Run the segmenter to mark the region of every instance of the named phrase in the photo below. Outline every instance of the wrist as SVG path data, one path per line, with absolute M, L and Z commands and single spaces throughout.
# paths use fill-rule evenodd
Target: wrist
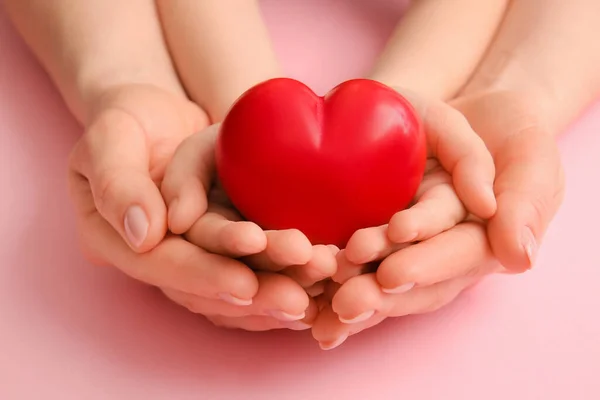
M 80 121 L 85 124 L 97 108 L 102 107 L 103 101 L 110 93 L 121 89 L 126 86 L 138 86 L 142 85 L 156 87 L 171 93 L 185 97 L 185 93 L 175 76 L 167 71 L 163 72 L 155 69 L 139 67 L 132 65 L 128 66 L 120 65 L 116 66 L 108 65 L 95 65 L 90 67 L 83 67 L 78 69 L 74 76 L 72 87 L 63 95 L 70 109 Z

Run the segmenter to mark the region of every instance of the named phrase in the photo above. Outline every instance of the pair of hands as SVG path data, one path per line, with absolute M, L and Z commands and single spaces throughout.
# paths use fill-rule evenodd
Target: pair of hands
M 251 222 L 242 221 L 213 180 L 214 170 L 213 149 L 216 127 L 210 127 L 207 116 L 191 102 L 150 86 L 128 86 L 114 89 L 102 99 L 71 159 L 70 180 L 83 248 L 93 262 L 116 266 L 131 277 L 160 288 L 169 298 L 195 312 L 201 313 L 217 325 L 253 330 L 310 328 L 323 349 L 336 347 L 350 335 L 382 322 L 386 317 L 430 312 L 444 305 L 483 276 L 503 270 L 519 272 L 530 268 L 544 231 L 559 206 L 564 186 L 559 158 L 553 138 L 545 130 L 534 103 L 515 93 L 488 92 L 456 99 L 451 106 L 410 98 L 424 119 L 430 147 L 430 165 L 413 207 L 397 214 L 387 226 L 365 229 L 356 233 L 342 252 L 332 246 L 313 246 L 299 231 L 264 231 Z M 376 272 L 371 272 L 373 263 L 380 264 Z

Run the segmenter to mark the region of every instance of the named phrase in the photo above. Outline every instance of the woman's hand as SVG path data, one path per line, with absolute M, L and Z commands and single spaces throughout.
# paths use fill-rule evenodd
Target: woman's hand
M 126 85 L 108 92 L 97 102 L 84 134 L 72 152 L 69 169 L 70 194 L 74 202 L 80 239 L 85 253 L 92 262 L 114 266 L 130 276 L 148 284 L 214 299 L 223 299 L 234 304 L 251 301 L 258 291 L 258 280 L 255 274 L 241 262 L 206 252 L 178 236 L 167 234 L 167 209 L 159 188 L 167 167 L 177 147 L 184 139 L 209 124 L 206 115 L 197 107 L 182 96 L 177 96 L 156 87 L 145 85 Z
M 332 306 L 320 315 L 313 328 L 313 334 L 326 348 L 341 344 L 347 337 L 377 324 L 386 318 L 433 311 L 449 303 L 464 290 L 488 274 L 499 272 L 519 272 L 531 267 L 544 233 L 560 205 L 564 190 L 564 179 L 558 151 L 554 139 L 543 123 L 543 113 L 522 94 L 511 92 L 488 92 L 459 98 L 453 103 L 469 120 L 474 129 L 479 133 L 494 156 L 497 174 L 494 186 L 498 205 L 497 213 L 485 224 L 471 217 L 443 233 L 395 252 L 383 260 L 377 272 L 354 277 L 343 284 L 332 298 Z M 389 277 L 394 277 L 397 290 L 387 290 Z M 392 253 L 394 245 L 381 246 L 383 254 Z M 354 270 L 366 269 L 364 265 L 353 265 Z M 339 262 L 352 265 L 347 259 Z

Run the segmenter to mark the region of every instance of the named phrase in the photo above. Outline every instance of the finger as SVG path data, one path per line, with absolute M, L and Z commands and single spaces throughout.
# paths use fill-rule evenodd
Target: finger
M 188 231 L 192 225 L 207 209 L 207 199 L 212 183 L 215 172 L 214 147 L 218 131 L 218 125 L 213 125 L 189 137 L 181 143 L 167 168 L 161 187 L 161 191 L 168 208 L 168 224 L 171 231 L 176 234 L 182 234 Z
M 406 243 L 425 240 L 451 228 L 466 218 L 467 212 L 451 184 L 449 175 L 445 171 L 441 170 L 430 174 L 425 178 L 436 182 L 419 196 L 415 204 L 408 209 L 396 213 L 389 222 L 387 235 L 392 243 Z
M 349 337 L 374 326 L 377 325 L 387 318 L 385 315 L 378 313 L 363 321 L 352 324 L 346 324 L 340 321 L 337 314 L 331 310 L 331 305 L 327 305 L 317 318 L 313 325 L 312 332 L 313 337 L 319 342 L 319 346 L 324 350 L 331 350 L 343 344 Z
M 258 270 L 267 271 L 280 271 L 285 268 L 296 265 L 305 265 L 311 260 L 313 251 L 312 245 L 305 235 L 298 230 L 294 229 L 289 230 L 271 231 L 265 231 L 267 239 L 267 244 L 265 250 L 259 253 L 244 257 L 244 262 Z
M 263 230 L 256 224 L 248 221 L 240 221 L 241 217 L 232 209 L 211 203 L 208 208 L 208 212 L 202 215 L 191 227 L 185 236 L 189 241 L 211 253 L 218 254 L 234 258 L 255 254 L 262 252 L 267 248 L 267 236 Z
M 145 252 L 157 245 L 166 233 L 167 221 L 167 210 L 160 192 L 149 171 L 149 155 L 144 128 L 127 112 L 115 109 L 111 109 L 100 114 L 90 126 L 72 153 L 70 161 L 70 182 L 72 190 L 85 191 L 88 184 L 94 199 L 90 202 L 100 214 L 121 236 L 135 252 Z M 74 193 L 76 197 L 81 195 Z
M 388 224 L 381 226 L 361 229 L 355 232 L 349 240 L 346 247 L 343 251 L 347 260 L 354 264 L 360 265 L 384 258 L 396 251 L 406 246 L 406 244 L 396 244 L 389 240 L 388 233 Z
M 301 313 L 293 316 L 286 312 L 283 317 L 279 313 L 275 315 L 270 315 L 270 310 L 286 308 L 278 303 L 272 303 L 273 295 L 265 292 L 273 291 L 273 283 L 264 283 L 270 276 L 263 276 L 259 278 L 259 291 L 252 305 L 246 306 L 241 306 L 218 300 L 205 298 L 195 295 L 167 288 L 161 288 L 162 292 L 170 299 L 176 303 L 192 312 L 208 316 L 220 316 L 232 318 L 251 317 L 259 316 L 268 319 L 273 319 L 286 324 L 292 322 L 302 322 L 310 325 L 316 316 L 318 309 L 314 299 L 309 299 L 307 308 Z M 297 296 L 296 300 L 303 301 L 303 296 Z M 292 307 L 291 311 L 296 312 Z
M 383 260 L 376 273 L 377 279 L 384 292 L 391 293 L 401 293 L 409 290 L 416 286 L 426 286 L 467 275 L 476 275 L 478 268 L 494 259 L 493 254 L 489 245 L 484 225 L 474 222 L 466 222 L 436 236 L 395 253 Z
M 428 142 L 428 147 L 432 154 L 452 176 L 454 185 L 459 197 L 471 213 L 483 219 L 490 218 L 496 212 L 496 200 L 494 195 L 493 186 L 495 175 L 494 161 L 483 141 L 474 131 L 465 117 L 457 110 L 441 101 L 425 101 L 408 92 L 407 97 L 421 115 Z
M 207 319 L 217 326 L 230 329 L 240 329 L 248 331 L 261 332 L 280 329 L 287 329 L 299 331 L 310 329 L 312 326 L 302 321 L 286 322 L 280 321 L 271 317 L 260 316 L 230 317 L 219 315 L 215 315 L 213 316 L 207 316 Z
M 335 274 L 332 276 L 332 280 L 337 283 L 342 284 L 351 278 L 368 272 L 375 269 L 376 267 L 375 263 L 364 263 L 356 264 L 348 260 L 346 254 L 347 248 L 337 253 L 336 258 L 337 269 Z
M 311 286 L 306 288 L 307 293 L 311 298 L 315 298 L 323 294 L 327 283 L 326 279 L 321 281 L 317 282 Z
M 337 315 L 332 309 L 330 304 L 327 304 L 319 313 L 312 327 L 312 334 L 314 339 L 318 342 L 322 350 L 331 350 L 341 345 L 349 336 L 348 327 L 340 323 Z
M 486 269 L 481 269 L 481 274 L 453 279 L 429 286 L 416 288 L 407 292 L 396 294 L 385 293 L 380 290 L 374 274 L 365 275 L 354 278 L 338 290 L 332 301 L 332 307 L 341 323 L 349 325 L 357 325 L 359 331 L 363 323 L 367 322 L 380 315 L 388 317 L 396 317 L 433 312 L 452 302 L 461 292 L 481 280 L 486 274 L 495 271 L 495 266 L 489 263 Z M 358 292 L 369 300 L 365 302 L 356 299 Z
M 309 262 L 303 265 L 297 265 L 289 267 L 283 270 L 282 273 L 290 277 L 304 288 L 308 288 L 314 285 L 318 282 L 324 279 L 329 278 L 335 274 L 337 269 L 337 264 L 335 256 L 331 249 L 324 245 L 314 245 L 312 251 L 312 257 Z
M 497 151 L 498 177 L 496 183 L 496 188 L 498 203 L 498 212 L 490 221 L 488 227 L 489 238 L 494 253 L 503 265 L 511 271 L 520 272 L 526 271 L 534 265 L 540 243 L 549 224 L 561 205 L 564 194 L 564 174 L 561 163 L 559 151 L 553 138 L 543 130 L 533 127 L 511 137 L 501 150 Z
M 115 266 L 132 278 L 153 286 L 170 288 L 212 299 L 222 299 L 237 305 L 250 305 L 258 290 L 258 280 L 254 272 L 241 262 L 225 257 L 208 253 L 179 237 L 171 236 L 167 237 L 152 250 L 142 254 L 138 254 L 131 250 L 114 229 L 96 212 L 91 213 L 82 205 L 91 203 L 92 192 L 77 191 L 80 196 L 76 202 L 77 208 L 77 216 L 82 244 L 88 254 L 104 260 L 106 264 Z

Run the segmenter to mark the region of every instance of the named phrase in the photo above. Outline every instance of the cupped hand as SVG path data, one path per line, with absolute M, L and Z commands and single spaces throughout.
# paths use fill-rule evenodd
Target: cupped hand
M 552 116 L 547 115 L 543 106 L 544 102 L 525 93 L 490 90 L 460 97 L 453 101 L 452 105 L 465 115 L 473 127 L 480 135 L 493 155 L 496 167 L 496 178 L 494 186 L 498 207 L 496 214 L 490 220 L 487 230 L 490 243 L 495 255 L 507 270 L 518 273 L 532 268 L 545 233 L 562 202 L 565 190 L 565 178 L 559 151 L 555 138 L 556 133 L 551 126 Z
M 428 144 L 428 159 L 427 168 L 413 205 L 407 209 L 396 213 L 387 225 L 359 230 L 350 239 L 347 246 L 338 256 L 338 270 L 333 280 L 342 283 L 354 276 L 369 269 L 369 263 L 385 260 L 378 266 L 377 277 L 386 292 L 401 292 L 419 282 L 407 281 L 398 272 L 396 266 L 401 249 L 411 243 L 431 238 L 453 227 L 471 214 L 483 219 L 491 217 L 496 212 L 496 202 L 493 190 L 495 171 L 492 156 L 481 139 L 473 130 L 463 115 L 445 103 L 438 101 L 428 101 L 411 94 L 407 96 L 421 117 Z
M 564 177 L 556 143 L 546 124 L 547 120 L 535 101 L 522 94 L 511 92 L 485 92 L 457 99 L 453 104 L 466 116 L 473 127 L 482 137 L 494 158 L 497 174 L 494 187 L 499 208 L 486 225 L 471 218 L 436 236 L 398 251 L 383 261 L 396 273 L 398 290 L 383 291 L 380 280 L 381 269 L 374 273 L 353 277 L 340 287 L 332 299 L 332 306 L 321 313 L 313 328 L 313 335 L 326 347 L 334 347 L 340 344 L 349 336 L 379 323 L 387 317 L 430 312 L 448 304 L 465 289 L 489 274 L 500 272 L 521 272 L 533 266 L 538 246 L 546 229 L 560 205 L 564 191 Z
M 250 303 L 259 292 L 259 280 L 254 272 L 240 261 L 208 252 L 178 236 L 167 233 L 167 208 L 159 189 L 167 167 L 176 149 L 184 139 L 208 125 L 208 118 L 199 108 L 185 98 L 152 86 L 131 85 L 116 88 L 108 92 L 99 100 L 82 137 L 72 152 L 69 169 L 70 194 L 75 204 L 78 228 L 83 250 L 92 262 L 116 267 L 131 277 L 167 291 L 172 290 L 242 307 Z
M 173 233 L 181 234 L 203 251 L 241 262 L 258 272 L 259 287 L 257 296 L 242 309 L 223 304 L 217 305 L 214 301 L 197 296 L 167 291 L 167 295 L 185 305 L 191 310 L 206 315 L 217 324 L 253 330 L 261 330 L 281 328 L 307 329 L 316 316 L 317 309 L 311 297 L 320 294 L 322 287 L 319 282 L 335 273 L 336 267 L 335 254 L 337 249 L 330 246 L 312 245 L 299 230 L 264 231 L 254 223 L 243 219 L 233 207 L 216 179 L 214 148 L 220 125 L 216 124 L 191 136 L 181 144 L 167 170 L 161 189 L 168 208 L 168 226 Z

